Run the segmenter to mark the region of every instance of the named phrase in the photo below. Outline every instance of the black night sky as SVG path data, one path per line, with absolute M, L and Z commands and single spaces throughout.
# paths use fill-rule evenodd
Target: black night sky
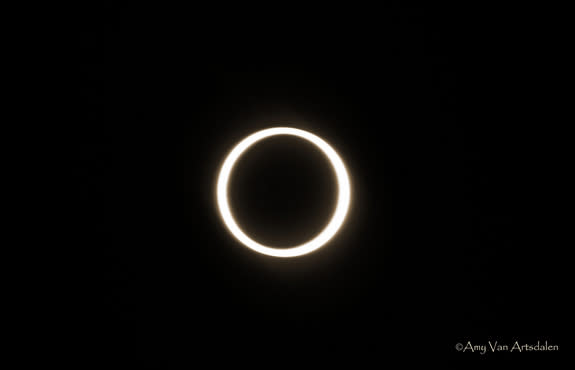
M 70 129 L 73 210 L 72 232 L 82 281 L 78 329 L 86 339 L 82 362 L 122 367 L 185 368 L 205 359 L 246 365 L 262 361 L 269 366 L 287 361 L 303 364 L 309 355 L 327 363 L 347 360 L 385 365 L 396 359 L 433 358 L 471 360 L 482 356 L 455 351 L 456 342 L 518 339 L 528 343 L 547 340 L 561 346 L 562 319 L 558 269 L 553 268 L 555 254 L 547 243 L 535 190 L 536 173 L 523 153 L 536 147 L 527 145 L 517 125 L 500 111 L 505 102 L 505 85 L 496 85 L 497 59 L 483 52 L 473 64 L 458 21 L 439 9 L 389 7 L 361 15 L 340 10 L 337 14 L 282 16 L 273 12 L 261 17 L 248 10 L 223 17 L 189 9 L 190 22 L 146 19 L 109 12 L 95 23 L 83 24 L 78 34 L 78 74 L 81 85 L 75 97 L 76 122 Z M 215 183 L 220 164 L 233 145 L 256 130 L 275 126 L 290 126 L 307 130 L 329 141 L 345 161 L 351 177 L 353 202 L 345 225 L 330 243 L 308 256 L 280 259 L 257 254 L 238 243 L 221 223 L 215 203 Z M 259 241 L 279 245 L 299 243 L 319 231 L 332 210 L 335 186 L 326 161 L 310 144 L 286 136 L 265 141 L 242 159 L 232 182 L 231 200 L 243 227 Z M 557 354 L 543 353 L 491 354 L 491 358 L 551 358 Z

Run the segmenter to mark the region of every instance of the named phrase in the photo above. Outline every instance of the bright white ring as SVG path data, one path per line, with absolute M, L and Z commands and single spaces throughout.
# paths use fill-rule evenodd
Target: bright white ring
M 316 250 L 328 242 L 337 232 L 343 223 L 349 209 L 351 194 L 349 177 L 343 162 L 335 150 L 321 138 L 306 131 L 298 129 L 285 127 L 276 127 L 259 131 L 247 137 L 234 147 L 225 160 L 219 174 L 217 184 L 217 203 L 222 219 L 229 230 L 238 241 L 255 251 L 266 255 L 278 257 L 294 257 L 303 255 Z M 276 135 L 291 135 L 302 138 L 316 145 L 328 158 L 336 174 L 338 190 L 337 206 L 330 221 L 322 231 L 312 239 L 300 245 L 288 248 L 275 248 L 263 245 L 253 240 L 242 231 L 236 222 L 231 212 L 228 199 L 228 186 L 231 173 L 235 164 L 242 154 L 251 146 L 260 140 Z

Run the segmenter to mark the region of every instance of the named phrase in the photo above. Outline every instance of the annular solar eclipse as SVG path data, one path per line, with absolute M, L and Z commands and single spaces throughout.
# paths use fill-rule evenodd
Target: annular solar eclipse
M 242 140 L 233 148 L 227 156 L 220 170 L 217 182 L 217 205 L 221 216 L 224 223 L 233 236 L 242 244 L 255 251 L 265 255 L 277 257 L 294 257 L 304 255 L 316 250 L 323 246 L 333 238 L 344 222 L 350 205 L 351 192 L 349 177 L 345 165 L 336 151 L 325 141 L 312 133 L 299 129 L 287 127 L 274 127 L 255 132 Z M 269 137 L 277 135 L 292 135 L 308 141 L 313 144 L 323 152 L 329 161 L 334 171 L 338 187 L 337 202 L 333 215 L 323 230 L 310 240 L 302 244 L 286 248 L 275 248 L 271 246 L 262 245 L 248 236 L 238 225 L 230 209 L 228 193 L 229 181 L 235 165 L 240 157 L 254 144 Z

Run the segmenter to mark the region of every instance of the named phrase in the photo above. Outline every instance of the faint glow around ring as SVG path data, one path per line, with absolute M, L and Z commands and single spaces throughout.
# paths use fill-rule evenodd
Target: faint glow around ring
M 234 147 L 225 159 L 219 174 L 217 184 L 217 203 L 221 217 L 229 230 L 238 241 L 255 251 L 266 255 L 278 257 L 294 257 L 304 255 L 316 250 L 326 244 L 337 232 L 342 225 L 346 217 L 350 203 L 351 194 L 349 177 L 344 164 L 337 152 L 324 140 L 315 135 L 303 130 L 286 127 L 276 127 L 259 131 L 245 138 Z M 238 225 L 232 214 L 229 204 L 228 187 L 231 173 L 238 159 L 254 144 L 261 140 L 276 135 L 292 135 L 306 140 L 314 144 L 326 155 L 334 170 L 337 180 L 338 192 L 336 209 L 326 227 L 312 239 L 302 244 L 288 248 L 275 248 L 258 243 L 245 234 Z

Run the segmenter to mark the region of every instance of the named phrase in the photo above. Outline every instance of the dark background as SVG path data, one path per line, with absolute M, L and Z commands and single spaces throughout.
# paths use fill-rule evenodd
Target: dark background
M 79 273 L 77 328 L 82 338 L 83 360 L 113 364 L 191 366 L 201 359 L 247 362 L 302 360 L 311 354 L 323 361 L 377 361 L 433 357 L 457 360 L 478 359 L 480 355 L 456 352 L 457 342 L 517 339 L 526 343 L 546 340 L 562 346 L 562 270 L 554 264 L 558 257 L 545 228 L 540 171 L 542 147 L 510 113 L 516 103 L 500 49 L 472 49 L 464 27 L 442 9 L 388 7 L 360 14 L 346 11 L 290 14 L 271 10 L 265 15 L 246 9 L 230 9 L 227 16 L 184 8 L 189 20 L 145 18 L 108 8 L 97 21 L 80 25 L 77 35 L 77 69 L 80 85 L 74 97 L 75 124 L 69 128 L 71 171 L 73 262 Z M 262 256 L 238 244 L 225 229 L 216 210 L 214 188 L 219 166 L 232 146 L 255 130 L 280 125 L 302 128 L 323 137 L 339 152 L 351 173 L 353 202 L 345 226 L 328 245 L 309 255 L 289 260 Z M 243 225 L 256 239 L 281 246 L 301 242 L 320 229 L 332 206 L 334 186 L 324 158 L 310 146 L 295 139 L 281 138 L 264 142 L 237 166 L 243 170 L 233 180 L 232 202 Z M 492 358 L 553 358 L 554 352 L 513 355 L 485 355 Z

